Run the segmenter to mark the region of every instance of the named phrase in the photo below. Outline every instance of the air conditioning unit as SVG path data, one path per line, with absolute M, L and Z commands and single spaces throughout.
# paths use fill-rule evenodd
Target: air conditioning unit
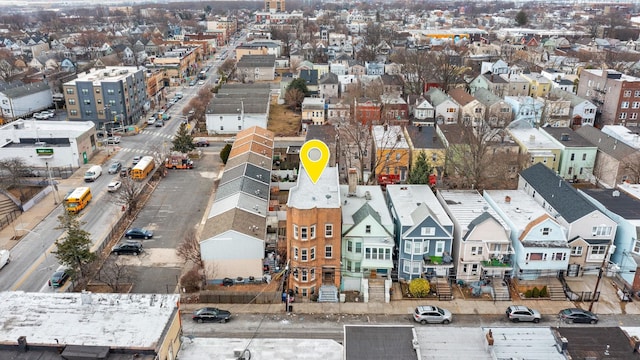
M 477 271 L 472 271 L 471 274 L 473 276 L 477 276 Z
M 297 261 L 298 260 L 298 256 L 294 256 L 294 261 Z

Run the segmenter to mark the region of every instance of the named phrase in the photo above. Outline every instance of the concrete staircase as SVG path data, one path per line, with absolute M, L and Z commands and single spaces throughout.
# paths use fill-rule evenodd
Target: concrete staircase
M 495 301 L 510 301 L 511 299 L 509 288 L 507 285 L 500 281 L 492 281 L 492 285 L 494 292 L 493 296 Z
M 20 209 L 14 202 L 14 201 L 4 194 L 0 193 L 0 229 L 3 228 L 9 224 L 21 213 Z
M 567 298 L 565 294 L 562 285 L 558 284 L 559 285 L 548 285 L 547 288 L 547 292 L 548 290 L 550 300 L 555 301 L 563 301 L 567 299 Z
M 436 278 L 435 281 L 435 289 L 439 300 L 452 300 L 453 298 L 451 286 L 446 278 Z
M 338 291 L 336 287 L 335 286 L 327 285 L 322 285 L 319 290 L 318 297 L 318 302 L 338 302 Z
M 385 283 L 383 279 L 369 279 L 369 294 L 368 301 L 371 302 L 381 303 L 385 303 Z

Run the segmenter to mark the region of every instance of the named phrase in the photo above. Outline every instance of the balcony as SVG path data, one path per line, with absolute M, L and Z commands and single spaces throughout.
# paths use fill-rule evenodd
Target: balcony
M 513 268 L 512 264 L 508 261 L 496 259 L 489 259 L 491 260 L 487 260 L 481 261 L 482 266 L 485 268 L 490 268 L 488 267 L 495 268 Z
M 450 256 L 449 255 L 441 256 L 433 256 L 425 255 L 423 258 L 424 266 L 425 268 L 442 267 L 447 267 L 445 268 L 453 267 L 453 262 Z

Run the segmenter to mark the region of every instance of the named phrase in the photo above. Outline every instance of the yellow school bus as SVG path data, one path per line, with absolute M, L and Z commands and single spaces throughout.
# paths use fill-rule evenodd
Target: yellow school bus
M 85 208 L 92 198 L 91 191 L 89 187 L 79 187 L 74 190 L 65 198 L 64 203 L 66 208 L 68 212 L 77 214 L 79 212 L 84 208 Z
M 131 171 L 131 175 L 132 179 L 137 180 L 141 180 L 145 179 L 150 172 L 154 169 L 155 165 L 154 158 L 151 156 L 144 156 L 134 167 Z

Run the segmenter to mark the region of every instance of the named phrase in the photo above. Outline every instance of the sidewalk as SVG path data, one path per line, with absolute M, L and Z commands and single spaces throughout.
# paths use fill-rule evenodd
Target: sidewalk
M 63 206 L 60 201 L 68 191 L 83 184 L 82 175 L 84 170 L 90 166 L 98 164 L 103 165 L 109 160 L 106 151 L 102 150 L 95 154 L 89 163 L 84 165 L 78 170 L 68 179 L 53 179 L 57 182 L 58 190 L 54 200 L 54 192 L 48 194 L 36 205 L 27 211 L 19 215 L 11 224 L 0 231 L 0 249 L 12 249 L 18 242 L 19 238 L 27 234 L 27 231 L 21 231 L 21 229 L 32 230 L 47 216 L 58 206 Z

